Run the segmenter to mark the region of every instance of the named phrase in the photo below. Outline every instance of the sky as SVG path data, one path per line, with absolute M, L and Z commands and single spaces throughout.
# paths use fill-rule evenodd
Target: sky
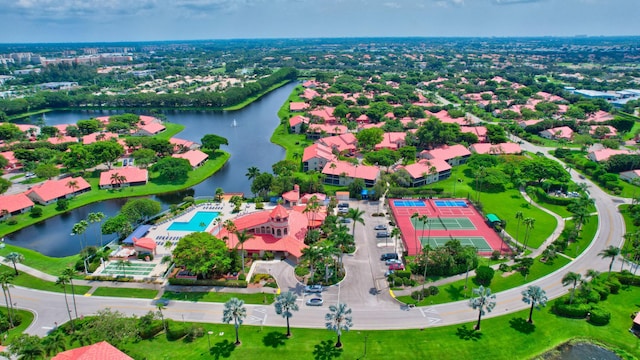
M 491 36 L 505 37 L 522 36 L 565 36 L 586 35 L 595 36 L 640 35 L 640 27 L 637 22 L 640 11 L 640 0 L 0 0 L 0 43 L 69 42 L 104 42 L 258 38 L 370 37 L 398 37 L 409 36 L 426 37 Z

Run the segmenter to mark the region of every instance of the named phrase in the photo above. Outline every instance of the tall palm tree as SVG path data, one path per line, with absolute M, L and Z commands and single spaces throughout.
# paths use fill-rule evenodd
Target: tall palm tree
M 356 222 L 358 222 L 362 224 L 362 225 L 366 225 L 365 224 L 363 216 L 365 213 L 365 211 L 358 208 L 349 208 L 348 212 L 345 214 L 345 218 L 351 219 L 353 221 L 352 230 L 352 235 L 355 240 L 355 230 Z
M 297 303 L 297 299 L 296 295 L 292 292 L 288 291 L 281 294 L 277 296 L 274 305 L 276 313 L 286 319 L 287 327 L 287 332 L 286 336 L 291 337 L 289 320 L 293 315 L 292 311 L 298 311 L 299 307 Z
M 235 233 L 237 230 L 237 228 L 235 224 L 232 219 L 227 219 L 223 224 L 223 229 L 224 227 L 226 231 L 230 233 Z
M 16 277 L 19 273 L 17 269 L 17 263 L 21 263 L 24 262 L 25 258 L 24 257 L 21 253 L 17 252 L 10 252 L 5 258 L 7 262 L 7 260 L 11 262 L 14 268 L 15 273 Z
M 351 314 L 352 310 L 346 306 L 348 305 L 341 303 L 336 304 L 338 305 L 331 305 L 329 308 L 330 312 L 325 315 L 326 325 L 325 323 L 327 329 L 336 332 L 337 336 L 337 341 L 335 345 L 336 349 L 342 347 L 341 339 L 342 331 L 348 331 L 353 325 L 352 318 Z
M 601 251 L 598 255 L 602 257 L 603 259 L 610 258 L 611 258 L 610 264 L 609 265 L 609 269 L 607 278 L 609 277 L 612 270 L 612 267 L 614 262 L 616 258 L 620 253 L 620 248 L 610 245 L 609 247 Z
M 432 249 L 429 242 L 422 248 L 422 250 L 424 257 L 425 264 L 424 265 L 424 276 L 422 290 L 423 288 L 424 291 L 427 280 L 428 269 L 429 255 L 429 251 Z
M 223 196 L 224 196 L 224 190 L 221 188 L 216 188 L 215 195 L 215 197 L 216 201 L 220 202 L 221 201 Z
M 519 229 L 520 223 L 523 219 L 524 221 L 524 215 L 522 211 L 517 211 L 515 214 L 515 218 L 517 221 L 516 240 L 517 243 L 519 239 Z
M 14 327 L 13 316 L 13 307 L 11 299 L 10 301 L 9 285 L 13 281 L 14 275 L 9 273 L 0 273 L 0 285 L 2 289 L 5 300 L 9 322 L 12 328 Z
M 74 321 L 73 323 L 73 318 L 71 315 L 71 309 L 70 311 L 67 295 L 66 287 L 70 280 L 68 276 L 66 275 L 61 275 L 56 279 L 56 284 L 61 286 L 63 289 L 66 306 L 68 315 L 69 315 L 70 323 L 73 331 L 75 330 Z
M 437 168 L 435 166 L 431 166 L 429 169 L 429 175 L 432 177 L 437 174 L 438 174 Z M 430 194 L 433 195 L 433 183 L 437 182 L 432 179 L 430 189 Z
M 68 267 L 64 270 L 63 270 L 62 274 L 68 277 L 71 288 L 73 303 L 75 316 L 77 319 L 78 315 L 75 296 L 75 290 L 73 281 L 73 277 L 76 273 L 74 269 L 70 267 Z
M 245 269 L 244 250 L 244 243 L 250 239 L 254 237 L 254 235 L 250 233 L 248 233 L 246 229 L 241 230 L 243 231 L 237 231 L 237 229 L 234 233 L 236 236 L 238 243 L 236 246 L 240 244 L 241 250 L 242 272 L 245 273 Z
M 322 258 L 322 249 L 317 246 L 310 246 L 302 250 L 302 254 L 301 259 L 309 262 L 310 275 L 310 279 L 314 280 L 315 263 Z
M 104 218 L 105 218 L 105 214 L 101 212 L 97 212 L 93 213 L 89 213 L 87 217 L 88 222 L 91 223 L 101 223 Z M 102 233 L 100 230 L 100 226 L 98 226 L 96 231 L 99 233 L 100 243 L 101 248 L 103 244 L 102 237 Z
M 309 221 L 309 225 L 308 228 L 312 228 L 310 227 L 315 224 L 315 222 L 316 216 L 320 208 L 320 204 L 318 199 L 314 194 L 309 200 L 306 205 L 304 211 L 303 209 L 303 213 L 312 213 L 312 218 L 310 223 Z
M 160 316 L 164 331 L 167 332 L 167 326 L 164 316 L 163 310 L 166 308 L 162 302 L 157 302 L 156 305 L 158 311 L 158 315 Z
M 534 227 L 534 226 L 536 219 L 534 218 L 528 217 L 523 220 L 523 222 L 525 226 L 526 231 L 525 232 L 525 237 L 524 248 L 523 252 L 527 248 L 529 239 L 530 237 L 531 231 Z
M 399 228 L 395 227 L 391 230 L 391 236 L 394 240 L 394 252 L 397 252 L 396 246 L 398 239 L 398 238 L 401 234 L 401 232 Z
M 539 310 L 541 307 L 545 307 L 548 300 L 546 293 L 543 289 L 538 286 L 531 285 L 521 292 L 523 297 L 522 300 L 525 304 L 531 304 L 528 321 L 530 323 L 532 323 L 532 315 L 534 307 Z
M 81 251 L 86 247 L 86 234 L 85 234 L 88 227 L 88 222 L 85 220 L 81 220 L 81 221 L 73 225 L 72 232 L 73 235 L 80 235 L 84 236 L 80 239 Z M 83 244 L 83 239 L 85 240 Z
M 479 202 L 480 196 L 480 191 L 479 180 L 480 178 L 485 176 L 486 174 L 486 170 L 484 166 L 479 166 L 475 173 L 476 179 L 475 178 L 476 184 L 476 202 L 480 203 Z
M 573 284 L 572 289 L 570 297 L 570 304 L 572 303 L 574 296 L 575 290 L 579 281 L 581 280 L 582 275 L 577 273 L 571 272 L 569 272 L 562 278 L 562 282 L 563 286 L 568 286 L 566 285 Z
M 47 356 L 52 356 L 62 351 L 66 350 L 66 340 L 61 332 L 56 332 L 51 334 L 44 338 L 42 343 L 44 348 L 44 352 L 45 352 Z
M 479 311 L 477 323 L 474 328 L 476 330 L 480 330 L 481 320 L 482 316 L 487 312 L 491 312 L 494 308 L 496 304 L 495 299 L 496 299 L 496 295 L 492 293 L 490 288 L 486 288 L 482 285 L 478 288 L 474 288 L 473 293 L 476 297 L 471 298 L 469 302 L 469 306 Z
M 420 248 L 418 245 L 417 234 L 418 236 L 417 227 L 417 222 L 420 216 L 418 212 L 414 212 L 411 216 L 411 221 L 414 229 L 417 229 L 415 230 L 414 231 L 414 243 L 416 246 L 416 252 L 418 252 Z M 415 218 L 415 223 L 414 221 Z
M 245 175 L 249 181 L 250 181 L 260 175 L 260 170 L 256 166 L 252 166 L 247 169 L 247 173 Z
M 18 358 L 22 360 L 37 360 L 42 359 L 42 357 L 45 353 L 42 344 L 38 341 L 27 341 L 23 344 L 22 344 L 18 350 Z
M 244 308 L 244 301 L 237 298 L 232 298 L 224 304 L 223 315 L 223 322 L 228 324 L 233 320 L 235 329 L 236 339 L 235 345 L 240 345 L 240 343 L 238 331 L 240 326 L 243 322 L 243 320 L 247 315 L 247 311 L 245 306 Z

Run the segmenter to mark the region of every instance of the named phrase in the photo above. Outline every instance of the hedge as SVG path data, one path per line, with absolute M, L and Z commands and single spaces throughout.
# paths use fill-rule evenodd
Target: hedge
M 411 272 L 407 270 L 399 270 L 394 272 L 395 275 L 400 278 L 404 278 L 409 279 L 411 276 Z
M 170 320 L 168 320 L 167 323 L 167 331 L 166 335 L 168 340 L 170 341 L 174 341 L 182 338 L 186 336 L 189 331 L 190 327 L 184 326 Z
M 610 322 L 611 314 L 611 313 L 599 307 L 595 306 L 593 306 L 590 311 L 590 314 L 588 318 L 588 322 L 594 325 L 603 326 L 601 325 L 606 325 Z
M 640 286 L 640 276 L 638 276 L 634 275 L 627 271 L 623 271 L 623 272 L 616 274 L 616 277 L 622 285 L 639 286 Z
M 133 281 L 133 278 L 126 276 L 117 276 L 117 277 L 106 275 L 88 275 L 84 277 L 84 280 L 93 281 L 111 281 L 124 282 L 128 282 Z
M 591 305 L 587 304 L 565 304 L 564 301 L 567 300 L 563 297 L 555 302 L 551 310 L 557 315 L 570 318 L 579 318 L 577 319 L 585 318 L 591 309 Z
M 536 196 L 538 200 L 549 204 L 556 205 L 566 206 L 576 201 L 574 198 L 566 198 L 551 196 L 546 193 L 543 188 L 530 186 L 526 188 L 528 194 L 529 193 L 533 192 L 535 196 Z
M 162 331 L 164 327 L 161 321 L 154 321 L 151 325 L 147 327 L 140 330 L 139 333 L 140 338 L 145 340 L 148 339 L 152 338 Z
M 217 286 L 237 288 L 245 288 L 248 286 L 248 282 L 243 280 L 225 280 L 203 279 L 195 279 L 169 278 L 169 284 L 174 285 L 199 286 Z

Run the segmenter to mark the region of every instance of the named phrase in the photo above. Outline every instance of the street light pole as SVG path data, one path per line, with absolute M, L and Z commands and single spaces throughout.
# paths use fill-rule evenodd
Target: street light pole
M 208 345 L 209 349 L 211 348 L 210 337 L 212 333 L 213 335 L 213 331 L 209 331 L 207 332 L 208 340 Z

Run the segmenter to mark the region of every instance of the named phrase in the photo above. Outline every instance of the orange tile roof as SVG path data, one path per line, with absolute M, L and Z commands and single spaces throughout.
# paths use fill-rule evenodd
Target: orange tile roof
M 29 191 L 25 193 L 28 196 L 33 193 L 45 202 L 65 196 L 70 194 L 88 189 L 92 186 L 82 177 L 77 177 L 75 178 L 67 178 L 56 180 L 49 180 L 39 185 L 34 186 Z M 76 181 L 76 188 L 71 188 L 68 184 L 72 181 Z
M 156 134 L 160 132 L 165 130 L 166 128 L 165 126 L 157 122 L 153 122 L 144 125 L 139 128 L 151 134 Z
M 101 173 L 100 176 L 99 186 L 105 186 L 112 185 L 111 175 L 117 174 L 126 178 L 125 184 L 129 183 L 146 182 L 148 179 L 148 170 L 131 166 L 133 167 L 125 167 L 112 169 Z
M 95 344 L 61 352 L 52 358 L 52 360 L 133 360 L 133 358 L 127 355 L 110 344 L 106 340 Z
M 64 135 L 65 136 L 55 137 L 51 137 L 47 139 L 47 143 L 48 142 L 55 145 L 58 144 L 76 142 L 79 140 L 75 137 L 68 136 Z
M 290 105 L 290 111 L 301 111 L 306 109 L 309 108 L 310 105 L 304 102 L 291 102 Z
M 344 134 L 348 133 L 348 129 L 345 125 L 330 124 L 310 124 L 308 130 L 309 132 L 316 133 L 320 133 L 324 132 L 327 134 L 337 135 Z
M 173 154 L 172 157 L 176 158 L 180 158 L 187 159 L 193 168 L 197 166 L 207 159 L 208 159 L 208 155 L 205 153 L 199 150 L 190 150 L 186 152 L 181 154 Z
M 134 237 L 133 242 L 134 246 L 136 246 L 147 249 L 152 250 L 156 249 L 157 245 L 155 241 L 152 239 L 147 237 L 138 239 Z
M 506 142 L 508 143 L 494 144 L 484 143 L 480 143 L 474 144 L 470 146 L 470 151 L 481 154 L 518 154 L 522 152 L 521 148 L 518 144 L 514 143 Z
M 18 193 L 20 194 L 8 195 L 0 196 L 0 211 L 5 209 L 8 213 L 12 213 L 35 205 L 24 193 Z
M 445 145 L 441 147 L 426 151 L 428 158 L 433 159 L 449 160 L 458 157 L 470 156 L 471 152 L 467 148 L 459 144 L 454 145 L 450 146 Z
M 422 160 L 413 164 L 408 165 L 403 168 L 410 174 L 412 178 L 417 179 L 423 177 L 423 174 L 431 175 L 430 172 L 431 168 L 434 167 L 438 173 L 446 171 L 451 169 L 451 167 L 446 161 L 439 159 L 433 159 L 429 160 Z
M 313 158 L 319 158 L 324 159 L 329 161 L 337 157 L 332 153 L 330 148 L 325 145 L 316 143 L 304 149 L 302 161 L 304 162 L 308 161 Z
M 270 217 L 273 219 L 284 219 L 288 218 L 289 215 L 286 209 L 281 205 L 277 205 L 270 213 Z
M 104 141 L 111 139 L 118 139 L 119 135 L 111 132 L 96 132 L 83 136 L 82 138 L 82 142 L 84 145 L 88 145 L 94 143 L 98 141 Z M 102 137 L 102 139 L 98 140 L 98 137 Z
M 322 173 L 326 175 L 331 175 L 342 176 L 343 173 L 347 177 L 354 178 L 358 178 L 368 180 L 376 180 L 380 172 L 379 168 L 375 166 L 368 166 L 362 165 L 356 166 L 348 162 L 336 160 L 328 163 L 323 167 Z
M 309 118 L 300 115 L 296 115 L 289 119 L 289 125 L 291 126 L 295 126 L 302 123 L 309 123 Z

